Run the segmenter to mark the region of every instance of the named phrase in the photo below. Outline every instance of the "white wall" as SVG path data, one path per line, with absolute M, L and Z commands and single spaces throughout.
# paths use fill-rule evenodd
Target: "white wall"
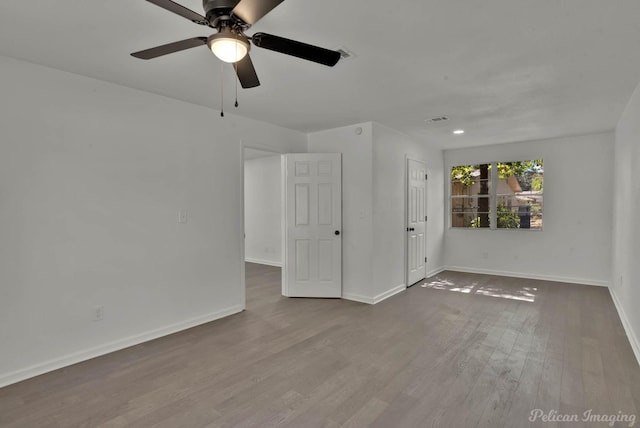
M 372 213 L 372 123 L 365 123 L 309 134 L 309 152 L 320 153 L 342 153 L 342 197 L 343 203 L 342 207 L 343 297 L 360 301 L 367 301 L 374 296 L 372 277 L 373 222 Z M 361 135 L 356 133 L 357 128 L 362 130 Z
M 276 147 L 278 151 L 306 151 L 306 135 L 229 115 L 223 120 L 213 110 L 0 56 L 0 220 L 0 386 L 21 379 L 242 310 L 244 300 L 240 284 L 243 277 L 242 248 L 242 159 L 241 142 Z M 92 321 L 94 306 L 104 305 L 104 320 Z M 178 210 L 188 209 L 188 224 L 177 224 Z
M 425 162 L 430 178 L 427 184 L 427 215 L 429 219 L 427 223 L 427 276 L 439 271 L 443 265 L 441 256 L 443 243 L 444 223 L 442 206 L 444 202 L 443 167 L 443 154 L 441 150 L 428 148 L 425 143 L 420 143 L 405 135 L 387 127 L 373 123 L 373 233 L 374 237 L 373 260 L 373 271 L 374 293 L 377 299 L 399 286 L 406 286 L 405 246 L 406 242 L 406 157 Z
M 370 303 L 375 303 L 405 288 L 405 183 L 406 177 L 405 162 L 406 156 L 425 161 L 432 178 L 428 185 L 428 215 L 431 219 L 428 225 L 428 242 L 427 255 L 429 259 L 428 271 L 436 271 L 442 266 L 441 251 L 443 235 L 443 184 L 442 180 L 443 162 L 441 151 L 427 148 L 426 144 L 417 142 L 398 132 L 374 123 L 365 123 L 309 134 L 309 152 L 334 152 L 343 154 L 343 298 Z
M 507 230 L 453 229 L 448 228 L 450 220 L 447 212 L 445 239 L 445 263 L 449 269 L 527 277 L 606 286 L 610 281 L 611 225 L 613 153 L 613 133 L 598 134 L 531 142 L 498 145 L 476 148 L 445 151 L 445 171 L 450 171 L 451 166 L 496 161 L 512 161 L 542 158 L 545 162 L 543 231 Z
M 269 156 L 245 161 L 244 167 L 245 205 L 245 261 L 276 266 L 282 266 L 281 237 L 281 160 L 280 156 Z
M 634 93 L 616 129 L 615 142 L 615 162 L 611 172 L 614 177 L 613 192 L 614 196 L 613 239 L 611 292 L 637 358 L 640 362 L 640 284 L 640 179 L 640 85 Z

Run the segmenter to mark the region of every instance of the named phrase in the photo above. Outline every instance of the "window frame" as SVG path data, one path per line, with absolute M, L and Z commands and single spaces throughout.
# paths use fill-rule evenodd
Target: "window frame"
M 542 212 L 542 224 L 540 228 L 497 228 L 497 222 L 498 218 L 497 214 L 498 196 L 497 189 L 499 177 L 498 168 L 498 163 L 519 162 L 517 161 L 493 161 L 489 162 L 482 162 L 456 163 L 449 165 L 447 169 L 448 185 L 447 210 L 448 226 L 448 230 L 484 230 L 513 231 L 518 230 L 528 232 L 542 232 L 544 229 L 544 202 Z M 489 227 L 454 227 L 452 218 L 453 214 L 452 208 L 453 190 L 453 181 L 451 178 L 451 170 L 455 167 L 464 165 L 490 165 L 491 172 L 489 179 Z M 542 164 L 544 169 L 544 159 L 542 159 Z M 544 190 L 542 196 L 544 201 Z M 538 158 L 527 158 L 530 159 L 540 159 Z

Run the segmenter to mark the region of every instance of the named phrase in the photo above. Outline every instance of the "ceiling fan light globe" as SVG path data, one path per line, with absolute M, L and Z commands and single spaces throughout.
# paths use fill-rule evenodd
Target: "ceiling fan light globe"
M 240 37 L 232 34 L 231 35 L 219 33 L 209 39 L 208 44 L 215 56 L 221 60 L 228 63 L 234 63 L 244 58 L 247 54 L 249 50 L 249 42 Z

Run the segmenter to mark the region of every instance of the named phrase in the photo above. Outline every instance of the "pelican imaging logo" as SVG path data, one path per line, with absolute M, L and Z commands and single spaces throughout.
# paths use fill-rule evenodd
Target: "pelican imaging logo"
M 544 423 L 577 423 L 581 422 L 596 423 L 606 423 L 612 427 L 617 423 L 626 423 L 630 427 L 634 427 L 636 420 L 636 414 L 626 414 L 619 410 L 616 414 L 600 414 L 596 413 L 591 409 L 587 410 L 581 414 L 563 414 L 556 410 L 545 411 L 541 409 L 535 409 L 530 412 L 529 421 L 531 422 L 540 421 Z

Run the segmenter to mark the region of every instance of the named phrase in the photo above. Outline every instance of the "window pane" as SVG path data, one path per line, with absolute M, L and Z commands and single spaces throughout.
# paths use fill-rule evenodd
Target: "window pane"
M 479 165 L 464 165 L 456 166 L 451 169 L 451 223 L 452 227 L 461 228 L 489 228 L 490 215 L 491 171 L 491 164 L 481 164 Z
M 466 165 L 453 167 L 451 173 L 451 196 L 466 196 L 489 195 L 491 184 L 491 166 L 487 164 L 481 165 Z
M 471 212 L 460 212 L 456 213 L 453 213 L 451 219 L 452 227 L 461 228 L 489 228 L 489 222 L 483 223 L 481 221 L 483 213 Z M 488 213 L 485 213 L 485 216 L 488 217 Z
M 501 163 L 497 163 L 498 177 L 496 189 L 497 197 L 497 228 L 519 229 L 542 229 L 543 199 L 543 160 L 530 160 Z

